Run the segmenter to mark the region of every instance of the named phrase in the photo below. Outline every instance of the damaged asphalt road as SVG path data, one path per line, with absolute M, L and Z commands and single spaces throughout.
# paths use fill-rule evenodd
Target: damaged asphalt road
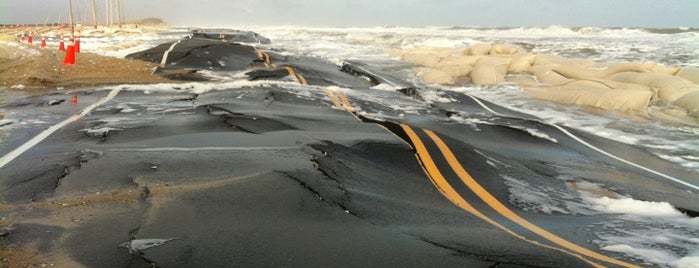
M 591 226 L 612 219 L 604 214 L 545 213 L 513 197 L 512 181 L 550 190 L 552 201 L 583 202 L 576 196 L 556 196 L 582 180 L 607 185 L 615 191 L 645 200 L 666 202 L 689 213 L 699 211 L 697 192 L 600 153 L 572 138 L 611 150 L 666 175 L 696 182 L 699 176 L 635 148 L 580 132 L 539 122 L 534 118 L 463 95 L 457 104 L 429 104 L 419 100 L 419 89 L 354 62 L 341 67 L 316 59 L 292 58 L 200 34 L 175 46 L 164 69 L 247 71 L 247 82 L 237 86 L 217 85 L 215 90 L 189 92 L 187 87 L 156 90 L 151 86 L 123 86 L 75 93 L 81 101 L 76 105 L 63 102 L 44 106 L 61 95 L 45 95 L 8 103 L 2 108 L 46 119 L 45 123 L 17 128 L 0 150 L 5 155 L 45 129 L 78 112 L 119 88 L 116 97 L 55 132 L 0 169 L 1 215 L 10 232 L 0 239 L 7 261 L 13 256 L 29 256 L 28 264 L 52 263 L 60 267 L 206 267 L 237 266 L 258 267 L 281 266 L 308 267 L 427 267 L 589 267 L 594 265 L 632 267 L 639 262 L 621 254 L 599 250 Z M 172 44 L 164 44 L 140 55 L 159 63 Z M 377 91 L 368 87 L 385 82 L 403 90 Z M 456 124 L 453 117 L 477 118 L 477 123 Z M 225 60 L 215 65 L 209 57 Z M 413 111 L 410 115 L 392 105 Z
M 13 174 L 4 179 L 3 196 L 10 209 L 5 216 L 22 219 L 13 225 L 14 231 L 2 241 L 20 249 L 39 240 L 23 230 L 53 230 L 38 255 L 61 252 L 77 264 L 89 266 L 138 267 L 156 264 L 160 267 L 203 266 L 336 266 L 344 262 L 347 266 L 368 265 L 491 265 L 497 262 L 479 256 L 459 256 L 456 252 L 424 242 L 430 237 L 410 229 L 428 222 L 432 229 L 434 214 L 414 215 L 410 221 L 396 222 L 390 219 L 400 215 L 380 215 L 377 205 L 384 203 L 400 210 L 430 210 L 430 203 L 437 203 L 435 214 L 451 214 L 448 226 L 462 221 L 459 210 L 450 206 L 431 185 L 415 162 L 410 148 L 377 125 L 363 123 L 343 112 L 333 109 L 328 100 L 290 102 L 293 98 L 280 88 L 252 88 L 202 94 L 187 110 L 180 106 L 172 112 L 154 113 L 132 104 L 130 113 L 118 112 L 120 103 L 138 102 L 170 106 L 168 94 L 145 95 L 139 92 L 123 92 L 118 98 L 84 120 L 70 125 L 4 168 L 2 174 Z M 45 188 L 30 186 L 43 183 L 21 163 L 40 161 L 51 161 L 56 166 L 73 167 L 70 173 L 55 173 Z M 168 241 L 156 246 L 135 250 L 118 246 L 138 239 L 163 239 Z M 368 159 L 334 154 L 366 152 Z M 417 200 L 404 200 L 406 190 L 416 191 Z M 380 162 L 371 163 L 378 156 L 370 151 L 385 152 Z M 87 135 L 91 129 L 106 131 L 99 136 Z M 404 186 L 392 189 L 385 186 L 391 182 Z M 278 96 L 273 103 L 268 104 L 269 95 Z M 357 160 L 362 167 L 351 168 Z M 394 171 L 406 169 L 400 176 Z M 225 103 L 209 102 L 226 99 Z M 432 193 L 420 198 L 425 191 Z

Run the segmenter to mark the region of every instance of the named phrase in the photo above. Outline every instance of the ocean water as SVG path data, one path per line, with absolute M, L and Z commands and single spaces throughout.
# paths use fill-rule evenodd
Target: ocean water
M 556 104 L 527 97 L 518 86 L 510 84 L 491 86 L 466 85 L 456 86 L 424 85 L 412 70 L 413 66 L 400 61 L 394 52 L 401 49 L 420 47 L 465 47 L 479 43 L 488 43 L 514 45 L 533 53 L 551 54 L 572 58 L 590 59 L 601 62 L 649 62 L 681 67 L 699 67 L 699 28 L 655 29 L 631 28 L 595 28 L 591 27 L 571 28 L 551 26 L 544 28 L 523 28 L 435 27 L 409 28 L 399 27 L 347 28 L 263 27 L 242 27 L 247 30 L 258 32 L 272 40 L 271 48 L 280 48 L 289 53 L 319 57 L 338 64 L 345 60 L 356 60 L 373 63 L 374 67 L 423 86 L 424 96 L 434 96 L 426 100 L 436 102 L 449 102 L 449 99 L 440 98 L 440 91 L 451 91 L 474 95 L 513 109 L 537 116 L 543 120 L 577 128 L 601 136 L 644 148 L 665 159 L 699 172 L 699 128 L 681 124 L 657 121 L 646 116 L 630 115 L 586 107 Z M 650 106 L 651 111 L 669 108 L 662 106 Z

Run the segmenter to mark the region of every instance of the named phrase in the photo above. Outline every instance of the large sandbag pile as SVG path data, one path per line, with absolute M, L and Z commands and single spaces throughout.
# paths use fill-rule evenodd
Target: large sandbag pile
M 553 55 L 529 53 L 519 47 L 495 44 L 476 44 L 465 48 L 414 48 L 401 51 L 401 59 L 419 66 L 414 70 L 420 74 L 424 82 L 432 84 L 454 85 L 470 83 L 481 85 L 491 85 L 506 82 L 517 83 L 533 97 L 563 103 L 589 106 L 626 112 L 644 112 L 651 103 L 664 102 L 683 108 L 689 115 L 699 117 L 699 69 L 670 67 L 652 63 L 627 62 L 613 63 L 605 63 L 582 59 L 571 59 Z

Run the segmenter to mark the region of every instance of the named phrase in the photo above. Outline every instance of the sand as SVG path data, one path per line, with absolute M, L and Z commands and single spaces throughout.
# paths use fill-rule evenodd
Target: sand
M 41 49 L 25 44 L 16 44 L 0 43 L 0 86 L 11 88 L 20 89 L 27 86 L 51 89 L 58 87 L 79 87 L 118 84 L 141 84 L 171 82 L 170 80 L 151 74 L 156 64 L 146 62 L 109 57 L 90 53 L 76 53 L 76 65 L 70 66 L 62 65 L 65 57 L 65 52 L 52 49 Z
M 36 26 L 34 27 L 25 27 L 3 28 L 0 32 L 0 86 L 16 90 L 20 89 L 45 91 L 61 88 L 65 89 L 118 84 L 143 84 L 171 82 L 174 81 L 152 74 L 156 64 L 142 61 L 103 56 L 85 51 L 76 54 L 76 65 L 69 66 L 63 65 L 66 53 L 55 48 L 40 48 L 40 36 L 44 36 L 56 38 L 63 34 L 68 34 L 68 29 L 55 26 Z M 116 27 L 102 27 L 94 28 L 90 27 L 78 28 L 76 32 L 84 37 L 137 35 L 166 29 L 164 25 L 141 27 L 131 25 L 120 28 Z M 33 32 L 34 38 L 34 44 L 28 44 L 17 41 L 17 37 L 23 33 L 27 34 Z

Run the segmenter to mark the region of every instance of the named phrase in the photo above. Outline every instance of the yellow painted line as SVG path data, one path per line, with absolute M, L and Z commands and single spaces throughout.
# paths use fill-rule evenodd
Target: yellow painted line
M 427 174 L 440 192 L 448 198 L 454 204 L 487 222 L 503 230 L 509 230 L 509 229 L 489 218 L 476 209 L 472 206 L 456 192 L 446 180 L 434 162 L 422 141 L 410 126 L 401 123 L 401 126 L 411 140 Z
M 308 84 L 306 80 L 302 75 L 298 74 L 297 75 L 298 78 L 301 82 L 301 84 L 306 85 Z
M 580 255 L 560 248 L 542 244 L 537 241 L 531 240 L 517 233 L 486 216 L 476 209 L 460 196 L 446 180 L 432 159 L 424 144 L 410 126 L 401 123 L 401 126 L 411 140 L 416 150 L 416 156 L 422 164 L 423 169 L 437 189 L 454 204 L 484 221 L 505 232 L 517 238 L 534 245 L 539 246 L 561 252 L 575 257 L 589 264 L 594 267 L 600 268 L 605 266 L 591 261 Z
M 290 76 L 292 76 L 297 83 L 301 83 L 301 82 L 296 75 L 296 74 L 293 68 L 288 66 L 286 67 L 285 67 L 288 72 Z
M 257 54 L 259 59 L 264 61 L 264 57 L 262 53 L 258 48 L 254 47 L 253 48 L 254 50 Z
M 304 77 L 296 73 L 292 67 L 288 66 L 286 67 L 285 67 L 289 74 L 290 75 L 294 78 L 295 81 L 301 84 L 306 85 L 307 85 L 307 82 Z
M 346 108 L 349 112 L 354 113 L 355 111 L 354 107 L 351 104 L 348 100 L 343 93 L 339 92 L 337 92 L 337 94 L 342 101 Z
M 338 99 L 334 94 L 333 92 L 327 89 L 325 89 L 326 93 L 333 103 L 337 109 L 341 110 L 345 110 L 344 109 L 340 103 Z
M 254 47 L 253 48 L 254 50 L 257 54 L 259 59 L 264 62 L 265 66 L 265 67 L 269 68 L 270 66 L 270 61 L 269 56 L 265 53 L 259 50 L 258 48 Z M 274 67 L 276 67 L 275 65 Z
M 357 120 L 362 121 L 362 120 L 356 113 L 353 107 L 349 101 L 342 92 L 334 92 L 327 89 L 326 88 L 326 92 L 333 102 L 338 109 L 346 111 L 351 115 L 357 119 Z M 342 103 L 342 104 L 338 100 L 338 96 Z
M 486 190 L 477 182 L 470 175 L 463 167 L 456 158 L 448 146 L 432 131 L 424 129 L 424 131 L 436 144 L 451 167 L 466 185 L 480 198 L 501 215 L 526 229 L 533 232 L 550 241 L 556 244 L 572 251 L 595 259 L 625 267 L 638 267 L 638 266 L 606 256 L 575 244 L 547 231 L 540 227 L 524 219 L 509 209 Z
M 266 53 L 262 53 L 264 54 L 264 59 L 266 64 L 270 64 L 271 62 L 270 56 Z

